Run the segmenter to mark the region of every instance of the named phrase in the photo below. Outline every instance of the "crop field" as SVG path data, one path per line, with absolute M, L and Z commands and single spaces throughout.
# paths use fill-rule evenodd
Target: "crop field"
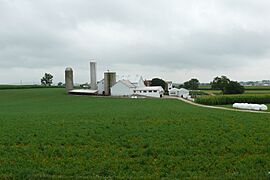
M 235 95 L 229 95 L 211 96 L 204 96 L 196 97 L 195 102 L 198 103 L 208 105 L 222 105 L 238 103 L 250 103 L 261 104 L 265 104 L 270 103 L 270 94 L 243 94 L 239 94 Z
M 235 112 L 213 109 L 209 109 L 190 105 L 178 100 L 168 99 L 131 99 L 103 97 L 77 96 L 69 96 L 65 94 L 64 89 L 42 89 L 0 90 L 0 179 L 47 178 L 71 178 L 108 179 L 112 178 L 133 179 L 188 178 L 201 179 L 210 178 L 221 179 L 225 178 L 252 179 L 268 179 L 270 168 L 270 114 L 262 114 Z

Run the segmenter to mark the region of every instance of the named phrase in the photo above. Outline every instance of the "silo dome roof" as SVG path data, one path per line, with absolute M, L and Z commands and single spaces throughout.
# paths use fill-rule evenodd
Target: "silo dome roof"
M 71 67 L 67 67 L 65 71 L 73 71 Z

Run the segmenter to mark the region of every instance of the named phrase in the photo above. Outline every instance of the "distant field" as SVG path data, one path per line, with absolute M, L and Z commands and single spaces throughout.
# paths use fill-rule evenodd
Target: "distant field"
M 258 86 L 258 90 L 256 90 L 246 89 L 244 94 L 270 94 L 270 87 L 269 89 L 267 88 L 263 89 L 259 89 L 259 88 Z M 210 90 L 204 89 L 204 90 L 202 89 L 203 92 L 210 94 L 218 95 L 222 95 L 222 94 L 221 90 Z
M 248 90 L 270 90 L 270 86 L 245 86 L 245 89 Z
M 0 90 L 15 89 L 28 89 L 43 88 L 60 88 L 57 86 L 49 86 L 33 85 L 0 85 Z
M 270 90 L 245 90 L 245 93 L 243 94 L 270 94 Z M 211 94 L 218 95 L 222 95 L 222 92 L 219 90 L 202 90 L 205 92 Z
M 245 89 L 248 90 L 270 90 L 270 86 L 245 86 Z M 212 86 L 199 86 L 199 90 L 212 90 L 211 87 Z
M 246 89 L 245 94 L 270 94 L 270 90 L 247 90 Z
M 19 90 L 0 90 L 0 179 L 59 178 L 125 179 L 158 179 L 162 178 L 173 179 L 191 178 L 196 179 L 269 179 L 270 161 L 269 137 L 270 127 L 270 116 L 266 114 L 245 113 L 203 108 L 184 103 L 178 100 L 164 99 L 124 99 L 97 97 L 67 96 L 63 89 L 23 89 Z

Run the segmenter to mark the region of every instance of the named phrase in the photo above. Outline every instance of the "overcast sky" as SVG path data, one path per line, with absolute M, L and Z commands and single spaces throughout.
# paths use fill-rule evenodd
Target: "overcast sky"
M 101 79 L 103 72 L 107 70 L 116 71 L 119 78 L 135 77 L 141 75 L 145 78 L 150 79 L 154 77 L 158 77 L 176 82 L 182 82 L 194 77 L 203 82 L 210 82 L 215 76 L 226 75 L 234 80 L 255 80 L 270 79 L 270 0 L 265 0 L 152 0 L 0 0 L 0 83 L 39 83 L 42 76 L 46 71 L 54 75 L 54 82 L 64 81 L 64 71 L 66 67 L 73 67 L 76 82 L 89 82 L 89 62 L 93 57 L 98 63 L 98 78 Z

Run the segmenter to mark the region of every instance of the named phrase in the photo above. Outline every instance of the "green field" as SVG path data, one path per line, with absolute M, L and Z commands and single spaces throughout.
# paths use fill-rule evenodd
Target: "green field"
M 5 179 L 15 178 L 19 179 L 28 178 L 90 178 L 94 179 L 115 178 L 131 179 L 190 178 L 198 179 L 213 178 L 220 179 L 229 178 L 268 179 L 270 168 L 270 114 L 262 114 L 235 112 L 197 107 L 177 100 L 165 99 L 122 99 L 97 97 L 67 96 L 63 89 L 25 89 L 21 90 L 0 90 L 0 179 Z

